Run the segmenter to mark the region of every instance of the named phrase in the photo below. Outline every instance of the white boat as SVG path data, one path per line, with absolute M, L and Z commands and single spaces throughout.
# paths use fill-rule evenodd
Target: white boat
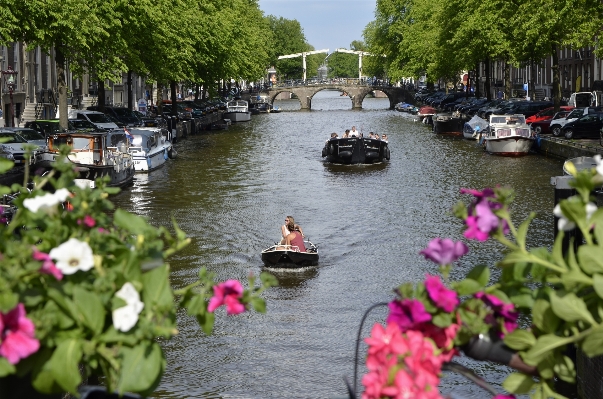
M 250 121 L 251 117 L 251 113 L 248 107 L 248 102 L 244 100 L 232 100 L 227 103 L 226 111 L 223 116 L 223 118 L 228 119 L 233 122 L 241 122 Z
M 161 166 L 170 158 L 175 156 L 171 142 L 167 140 L 160 128 L 140 128 L 128 130 L 132 137 L 129 150 L 132 155 L 134 164 L 134 168 L 136 172 L 148 172 Z
M 484 138 L 486 151 L 492 154 L 507 156 L 519 156 L 526 155 L 531 148 L 535 138 L 532 136 L 530 127 L 525 121 L 525 116 L 521 114 L 516 114 L 512 115 L 490 115 L 490 127 Z
M 67 145 L 72 148 L 68 158 L 74 165 L 79 175 L 76 184 L 83 186 L 95 187 L 96 178 L 109 177 L 108 186 L 120 187 L 130 185 L 133 181 L 135 172 L 132 156 L 129 151 L 129 141 L 123 129 L 106 132 L 56 132 L 48 137 L 48 151 L 42 154 L 42 159 L 38 164 L 43 167 L 50 168 L 52 164 L 58 158 L 60 146 Z
M 577 172 L 587 169 L 597 168 L 597 163 L 594 157 L 586 156 L 579 156 L 581 157 L 572 158 L 565 161 L 563 165 L 563 170 L 565 175 L 570 175 L 570 174 L 567 168 L 568 163 L 572 163 Z

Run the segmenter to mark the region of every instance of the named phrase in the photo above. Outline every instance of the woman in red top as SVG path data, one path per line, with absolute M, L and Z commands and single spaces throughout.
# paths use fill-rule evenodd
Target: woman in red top
M 291 246 L 293 247 L 297 247 L 299 248 L 299 252 L 306 252 L 306 250 L 303 239 L 302 235 L 300 232 L 298 227 L 296 226 L 294 230 L 290 232 L 291 233 L 286 236 L 286 244 Z

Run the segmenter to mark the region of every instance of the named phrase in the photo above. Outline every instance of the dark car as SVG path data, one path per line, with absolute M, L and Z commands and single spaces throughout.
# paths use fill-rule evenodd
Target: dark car
M 32 129 L 42 134 L 46 137 L 54 133 L 61 132 L 61 130 L 58 119 L 51 120 L 39 120 L 29 121 L 25 123 L 24 127 Z M 67 130 L 71 130 L 71 126 L 69 126 Z
M 527 118 L 537 114 L 541 111 L 545 109 L 553 106 L 553 102 L 540 102 L 522 101 L 518 102 L 511 107 L 506 110 L 504 114 L 510 115 L 517 114 L 523 114 Z
M 95 131 L 97 130 L 96 125 L 95 125 L 91 122 L 87 120 L 79 119 L 69 119 L 69 122 L 72 127 L 72 130 L 81 131 Z
M 597 113 L 587 114 L 570 123 L 566 124 L 562 129 L 562 133 L 566 139 L 581 138 L 579 137 L 588 138 L 600 138 L 601 130 L 603 127 L 603 115 L 602 111 Z
M 551 133 L 551 121 L 555 119 L 565 118 L 570 114 L 571 110 L 567 109 L 565 110 L 561 110 L 553 115 L 550 119 L 541 119 L 531 123 L 532 131 L 536 134 L 540 134 Z
M 132 127 L 137 126 L 142 126 L 142 122 L 135 113 L 131 110 L 125 107 L 117 107 L 105 106 L 103 112 L 107 115 L 121 122 L 124 126 L 128 126 Z M 86 109 L 94 111 L 100 111 L 100 107 L 96 106 L 91 106 Z

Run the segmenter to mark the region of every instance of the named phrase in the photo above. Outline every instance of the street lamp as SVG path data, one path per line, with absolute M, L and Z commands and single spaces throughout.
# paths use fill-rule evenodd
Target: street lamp
M 9 91 L 10 99 L 10 126 L 14 128 L 14 112 L 13 95 L 13 91 L 15 87 L 16 83 L 16 76 L 19 72 L 14 70 L 9 65 L 7 71 L 0 71 L 0 72 Z

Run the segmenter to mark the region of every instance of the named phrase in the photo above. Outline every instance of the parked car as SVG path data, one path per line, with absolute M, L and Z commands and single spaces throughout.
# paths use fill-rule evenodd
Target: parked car
M 33 145 L 18 133 L 10 129 L 4 128 L 0 128 L 0 138 L 8 140 L 0 145 L 0 149 L 1 151 L 0 156 L 13 161 L 17 165 L 33 164 L 36 158 L 36 154 L 41 148 L 35 145 L 35 149 L 28 159 L 27 154 L 27 146 Z
M 61 131 L 60 125 L 59 123 L 59 119 L 53 119 L 49 120 L 39 120 L 29 121 L 25 123 L 24 127 L 32 129 L 42 134 L 46 137 L 51 134 L 56 133 Z M 69 125 L 67 130 L 72 130 Z
M 576 120 L 565 125 L 562 129 L 562 133 L 566 139 L 582 138 L 600 138 L 601 130 L 603 127 L 603 112 L 598 112 L 585 115 Z
M 563 110 L 554 114 L 551 119 L 543 119 L 533 122 L 530 124 L 533 132 L 536 134 L 542 134 L 551 133 L 550 128 L 551 121 L 557 119 L 564 118 L 573 111 L 571 110 Z
M 9 131 L 17 133 L 29 143 L 41 148 L 46 147 L 47 141 L 45 135 L 33 129 L 24 127 L 4 127 L 1 131 Z
M 538 134 L 543 133 L 542 127 L 546 125 L 546 131 L 549 131 L 550 122 L 555 114 L 555 107 L 548 107 L 531 116 L 526 118 L 526 123 L 530 124 L 534 133 Z M 562 111 L 566 111 L 566 116 L 574 107 L 572 106 L 561 106 L 559 110 Z M 539 123 L 543 121 L 545 123 Z
M 142 122 L 135 113 L 131 110 L 125 107 L 119 107 L 106 106 L 104 109 L 104 113 L 112 117 L 125 125 L 125 126 L 134 127 L 142 126 Z M 100 107 L 96 106 L 92 106 L 87 108 L 89 110 L 100 111 Z
M 84 131 L 93 131 L 97 130 L 97 128 L 94 124 L 87 120 L 81 119 L 69 119 L 69 122 L 72 127 L 73 128 L 69 130 Z
M 515 104 L 507 109 L 504 114 L 508 115 L 521 114 L 527 118 L 537 114 L 541 111 L 552 106 L 554 104 L 551 102 L 529 101 L 522 101 Z
M 596 113 L 601 111 L 601 108 L 595 107 L 577 107 L 572 110 L 566 117 L 555 118 L 551 120 L 549 129 L 553 136 L 557 137 L 561 136 L 563 127 L 567 124 L 574 121 L 583 116 L 592 113 Z
M 113 121 L 105 114 L 98 111 L 84 110 L 72 110 L 69 114 L 69 119 L 82 119 L 87 120 L 95 125 L 99 129 L 108 131 L 118 129 L 118 125 Z

